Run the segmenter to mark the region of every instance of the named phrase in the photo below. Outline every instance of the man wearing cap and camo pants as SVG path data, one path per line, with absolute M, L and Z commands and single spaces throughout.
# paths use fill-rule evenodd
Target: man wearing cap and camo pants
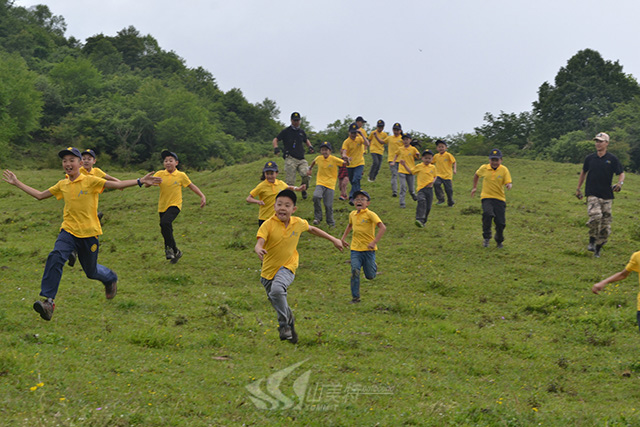
M 295 186 L 296 176 L 296 172 L 302 177 L 302 184 L 309 188 L 308 164 L 304 156 L 305 154 L 304 147 L 307 146 L 310 154 L 314 152 L 311 142 L 308 139 L 305 131 L 300 128 L 301 118 L 300 113 L 294 111 L 291 115 L 291 125 L 280 132 L 272 141 L 274 150 L 274 154 L 280 154 L 280 149 L 278 146 L 278 141 L 283 141 L 284 150 L 283 157 L 285 160 L 285 182 L 291 186 Z M 302 195 L 303 199 L 307 199 L 307 192 L 302 190 Z
M 586 176 L 585 195 L 587 196 L 589 237 L 588 250 L 594 252 L 594 257 L 599 257 L 602 246 L 606 243 L 611 232 L 613 191 L 619 192 L 622 187 L 625 175 L 621 164 L 617 157 L 607 151 L 610 139 L 608 134 L 600 132 L 594 137 L 596 152 L 586 156 L 579 180 L 575 196 L 582 200 L 581 188 Z M 612 187 L 611 183 L 614 174 L 618 175 L 618 183 Z

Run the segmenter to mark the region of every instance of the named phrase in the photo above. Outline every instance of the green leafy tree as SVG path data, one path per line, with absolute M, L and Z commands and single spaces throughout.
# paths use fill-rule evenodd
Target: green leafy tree
M 485 113 L 484 120 L 486 124 L 475 128 L 476 133 L 485 137 L 489 143 L 499 147 L 506 154 L 514 154 L 528 145 L 530 141 L 530 137 L 534 130 L 534 120 L 532 112 L 512 113 L 506 113 L 502 110 L 497 117 L 490 112 Z
M 74 58 L 68 55 L 62 62 L 55 65 L 51 70 L 49 74 L 52 81 L 58 88 L 64 104 L 68 106 L 75 103 L 83 102 L 86 98 L 96 96 L 99 92 L 103 83 L 102 75 L 89 59 L 81 58 Z

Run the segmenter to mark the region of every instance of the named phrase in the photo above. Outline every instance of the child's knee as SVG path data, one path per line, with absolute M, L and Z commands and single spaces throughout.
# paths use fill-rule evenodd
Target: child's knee
M 355 278 L 359 278 L 360 274 L 360 269 L 351 268 L 351 276 Z

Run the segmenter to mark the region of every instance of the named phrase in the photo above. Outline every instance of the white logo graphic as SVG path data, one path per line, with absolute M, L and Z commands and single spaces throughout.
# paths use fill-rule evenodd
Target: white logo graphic
M 298 367 L 309 359 L 306 359 L 302 361 L 276 372 L 268 377 L 266 379 L 266 394 L 261 388 L 262 383 L 265 382 L 265 378 L 262 378 L 246 386 L 246 389 L 252 394 L 249 397 L 258 409 L 267 409 L 272 410 L 293 408 L 298 410 L 303 408 L 305 396 L 309 381 L 311 370 L 306 371 L 295 380 L 293 384 L 293 391 L 297 398 L 297 402 L 281 392 L 280 387 L 282 381 Z

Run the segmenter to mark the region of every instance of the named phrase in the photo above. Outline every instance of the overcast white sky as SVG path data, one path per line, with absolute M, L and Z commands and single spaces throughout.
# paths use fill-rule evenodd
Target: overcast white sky
M 16 0 L 18 7 L 45 3 L 55 15 L 63 15 L 67 24 L 67 35 L 83 40 L 95 34 L 113 35 L 132 24 L 143 34 L 151 34 L 164 50 L 174 50 L 192 68 L 201 66 L 211 72 L 222 90 L 239 87 L 250 102 L 257 103 L 267 97 L 276 101 L 282 113 L 279 119 L 288 124 L 291 111 L 299 111 L 318 131 L 339 118 L 361 115 L 371 124 L 381 117 L 388 125 L 399 120 L 405 130 L 417 130 L 436 137 L 470 130 L 483 124 L 484 113 L 530 111 L 539 86 L 546 80 L 552 83 L 557 71 L 578 51 L 587 48 L 595 49 L 607 60 L 619 60 L 626 73 L 640 77 L 640 57 L 638 53 L 640 0 L 536 0 L 351 0 L 294 1 L 288 0 L 100 0 Z

